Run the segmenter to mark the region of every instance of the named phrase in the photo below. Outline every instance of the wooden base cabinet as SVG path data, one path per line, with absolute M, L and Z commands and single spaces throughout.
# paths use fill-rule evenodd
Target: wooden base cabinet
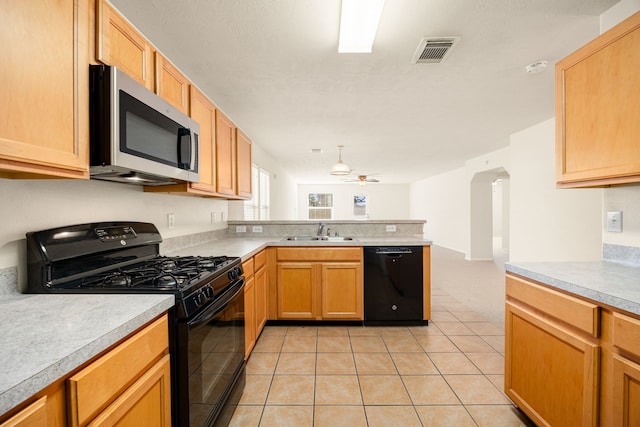
M 266 251 L 264 250 L 249 259 L 244 261 L 242 265 L 245 279 L 244 302 L 245 328 L 245 358 L 247 360 L 260 335 L 266 323 L 268 310 L 268 293 L 266 255 Z
M 640 365 L 619 355 L 613 354 L 613 361 L 613 425 L 627 427 L 640 426 Z
M 171 396 L 168 315 L 163 315 L 100 356 L 89 362 L 67 377 L 61 378 L 38 393 L 19 407 L 0 417 L 0 427 L 35 426 L 115 426 L 127 427 L 150 426 L 171 426 Z
M 505 393 L 538 425 L 550 426 L 563 425 L 632 427 L 640 425 L 640 318 L 556 290 L 539 283 L 508 273 L 506 278 Z
M 581 425 L 597 425 L 599 346 L 551 321 L 507 302 L 506 307 L 506 344 L 505 353 L 507 364 L 505 372 L 505 390 L 508 396 L 535 422 L 540 425 L 556 426 Z
M 296 320 L 363 320 L 363 285 L 362 248 L 297 248 L 277 248 L 277 318 Z
M 171 426 L 171 418 L 170 357 L 168 353 L 168 317 L 163 316 L 67 380 L 68 388 L 69 425 L 74 426 L 92 425 L 101 426 L 116 425 L 133 427 L 142 425 Z

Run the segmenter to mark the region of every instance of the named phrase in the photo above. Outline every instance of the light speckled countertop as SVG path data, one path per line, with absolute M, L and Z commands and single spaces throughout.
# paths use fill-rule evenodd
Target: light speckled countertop
M 373 246 L 430 246 L 432 242 L 419 237 L 409 236 L 397 236 L 393 237 L 354 237 L 354 240 L 346 241 L 319 241 L 315 240 L 305 241 L 290 241 L 283 237 L 249 237 L 245 238 L 237 237 L 221 239 L 190 247 L 171 252 L 169 255 L 199 255 L 203 256 L 212 255 L 219 255 L 236 256 L 240 257 L 244 260 L 251 257 L 263 249 L 270 246 L 296 246 L 301 247 L 305 246 L 322 247 L 350 247 Z
M 580 297 L 586 298 L 610 307 L 625 311 L 640 316 L 640 266 L 622 264 L 602 261 L 604 262 L 557 262 L 506 263 L 505 267 L 507 271 L 554 287 L 571 293 Z
M 4 413 L 39 391 L 58 380 L 174 305 L 174 295 L 141 295 L 124 294 L 98 295 L 33 295 L 13 294 L 0 297 L 0 364 L 0 414 Z

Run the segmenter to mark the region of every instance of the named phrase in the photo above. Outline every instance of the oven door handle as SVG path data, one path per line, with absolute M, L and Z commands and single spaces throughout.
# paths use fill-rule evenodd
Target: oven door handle
M 245 280 L 243 276 L 235 281 L 221 297 L 221 299 L 215 302 L 212 307 L 204 311 L 187 323 L 188 327 L 191 329 L 202 325 L 208 322 L 217 315 L 228 307 L 228 303 L 237 297 L 244 289 Z

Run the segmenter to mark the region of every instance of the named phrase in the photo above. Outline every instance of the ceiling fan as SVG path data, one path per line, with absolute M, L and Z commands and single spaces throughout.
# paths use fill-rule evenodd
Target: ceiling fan
M 374 183 L 381 182 L 377 179 L 366 175 L 356 175 L 358 176 L 354 176 L 354 178 L 342 180 L 345 182 L 356 182 L 363 186 L 367 183 Z

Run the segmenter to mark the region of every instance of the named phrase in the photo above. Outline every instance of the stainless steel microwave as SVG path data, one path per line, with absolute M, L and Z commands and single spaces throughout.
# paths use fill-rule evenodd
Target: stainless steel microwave
M 198 158 L 199 138 L 199 125 L 183 113 L 116 68 L 103 65 L 90 65 L 90 178 L 126 183 L 146 185 L 163 185 L 186 181 L 199 182 Z

